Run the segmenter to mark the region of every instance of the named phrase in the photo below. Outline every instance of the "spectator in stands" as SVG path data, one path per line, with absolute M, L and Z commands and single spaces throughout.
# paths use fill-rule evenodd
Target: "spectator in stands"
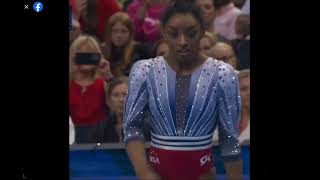
M 244 12 L 238 16 L 235 25 L 235 31 L 237 35 L 237 39 L 232 40 L 232 45 L 235 50 L 238 60 L 238 68 L 239 70 L 243 69 L 250 68 L 250 14 L 246 14 L 249 12 Z M 249 10 L 244 10 L 247 11 L 251 11 Z M 246 1 L 246 5 L 248 1 Z M 246 7 L 249 5 L 245 6 Z
M 250 34 L 250 15 L 246 14 L 240 14 L 237 18 L 235 24 L 236 39 L 241 39 L 239 40 L 246 39 Z
M 127 3 L 126 0 L 116 0 L 116 1 L 119 6 L 122 11 L 123 9 L 124 3 Z
M 236 38 L 235 27 L 235 23 L 236 19 L 241 12 L 238 8 L 234 6 L 233 1 L 234 0 L 215 0 L 216 14 L 216 16 L 214 24 L 215 31 L 217 32 L 229 40 L 235 39 Z
M 75 126 L 76 136 L 76 143 L 93 143 L 101 141 L 103 130 L 103 123 L 106 118 L 105 89 L 106 84 L 103 78 L 99 77 L 99 63 L 106 60 L 102 60 L 102 54 L 98 43 L 93 37 L 81 35 L 75 40 L 70 47 L 70 71 L 69 94 L 69 112 Z
M 132 0 L 124 0 L 122 8 L 122 11 L 127 12 L 127 7 L 134 1 Z
M 223 42 L 229 42 L 229 41 L 214 30 L 214 21 L 216 12 L 215 10 L 214 1 L 216 0 L 195 0 L 196 5 L 197 5 L 200 7 L 202 16 L 204 20 L 206 31 L 212 34 L 213 38 Z
M 112 73 L 114 76 L 125 75 L 129 75 L 131 67 L 137 60 L 146 59 L 152 57 L 149 48 L 144 45 L 133 40 L 133 29 L 132 24 L 129 17 L 127 13 L 119 12 L 110 17 L 108 24 L 107 22 L 105 37 L 105 42 L 101 45 L 105 58 L 109 60 L 111 68 Z
M 237 56 L 238 62 L 238 66 L 237 68 L 238 70 L 247 69 L 249 68 L 250 70 L 250 40 L 244 39 L 239 42 L 235 48 L 234 47 Z
M 104 132 L 103 142 L 121 142 L 123 138 L 122 124 L 123 124 L 122 120 L 123 118 L 122 117 L 124 109 L 124 102 L 127 94 L 128 88 L 128 78 L 124 76 L 121 76 L 116 78 L 109 82 L 107 87 L 106 102 L 110 110 L 108 120 L 105 127 Z
M 243 70 L 242 70 L 238 73 L 240 94 L 241 98 L 241 112 L 240 129 L 240 133 L 239 140 L 240 144 L 248 142 L 250 142 L 250 69 L 245 69 Z M 216 128 L 214 132 L 213 137 L 214 142 L 218 142 L 219 138 L 218 128 Z
M 69 0 L 69 7 L 72 13 L 72 17 L 76 19 L 77 20 L 79 20 L 80 16 L 80 9 L 77 1 L 79 0 Z
M 217 42 L 213 47 L 213 55 L 215 59 L 221 60 L 229 64 L 235 69 L 237 69 L 237 59 L 233 49 L 232 46 L 226 43 L 222 42 Z
M 145 42 L 152 45 L 160 39 L 160 18 L 161 16 L 168 4 L 171 0 L 133 0 L 133 2 L 127 7 L 127 11 L 129 15 L 132 20 L 134 26 L 134 30 L 135 40 Z
M 69 47 L 73 40 L 75 39 L 80 35 L 81 31 L 79 20 L 80 14 L 79 8 L 76 0 L 69 0 L 69 8 L 72 19 L 72 26 L 70 31 L 69 32 Z
M 79 35 L 80 37 L 81 31 L 80 24 L 78 20 L 76 18 L 72 17 L 72 27 L 70 32 L 69 30 L 69 46 Z
M 235 29 L 236 27 L 237 38 L 233 40 L 232 41 L 232 45 L 235 50 L 238 60 L 238 68 L 239 70 L 243 69 L 250 68 L 250 15 L 244 14 L 240 14 L 237 19 Z
M 159 41 L 155 43 L 153 53 L 154 57 L 161 56 L 168 56 L 169 52 L 169 48 L 167 43 L 162 39 L 160 40 Z
M 241 10 L 241 14 L 238 16 L 236 26 L 236 33 L 240 34 L 241 35 L 243 34 L 246 39 L 250 39 L 250 0 L 246 0 L 244 5 L 243 6 Z
M 107 89 L 106 101 L 110 110 L 109 116 L 106 125 L 104 132 L 104 135 L 103 142 L 123 142 L 123 132 L 122 128 L 123 124 L 123 120 L 124 104 L 125 100 L 128 90 L 128 78 L 125 76 L 122 76 L 118 77 L 113 80 L 108 84 Z M 145 136 L 147 141 L 150 140 L 150 130 L 146 128 L 148 128 L 148 124 L 146 122 L 145 124 Z
M 246 70 L 241 70 L 238 76 L 239 76 L 240 88 L 241 103 L 242 105 L 241 111 L 240 130 L 240 138 L 239 136 L 240 142 L 250 140 L 250 69 L 244 69 Z
M 101 41 L 104 39 L 105 29 L 105 23 L 108 22 L 109 17 L 113 15 L 115 13 L 121 10 L 120 7 L 116 1 L 117 0 L 78 0 L 79 10 L 80 8 L 80 14 L 81 18 L 80 19 L 82 30 L 83 31 L 90 34 L 94 35 L 98 37 L 99 41 Z
M 214 30 L 214 23 L 215 13 L 214 0 L 195 0 L 196 4 L 200 7 L 203 18 L 205 25 L 206 31 L 211 32 L 215 31 Z
M 241 9 L 242 8 L 244 4 L 247 0 L 233 0 L 234 5 L 238 8 Z
M 214 45 L 217 43 L 217 39 L 214 38 L 211 33 L 207 32 L 205 32 L 204 36 L 201 38 L 200 43 L 200 52 L 205 55 L 209 57 L 214 57 L 213 50 Z

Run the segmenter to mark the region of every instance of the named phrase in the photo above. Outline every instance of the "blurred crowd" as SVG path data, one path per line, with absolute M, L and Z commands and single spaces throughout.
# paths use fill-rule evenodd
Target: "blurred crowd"
M 68 0 L 72 14 L 72 28 L 69 35 L 69 61 L 70 65 L 69 82 L 69 120 L 71 131 L 75 131 L 75 139 L 70 139 L 76 143 L 89 143 L 122 142 L 123 136 L 122 121 L 125 99 L 128 89 L 128 78 L 132 65 L 139 60 L 152 58 L 158 56 L 166 56 L 170 50 L 165 42 L 161 37 L 161 28 L 160 19 L 164 11 L 174 0 Z M 200 52 L 206 55 L 230 64 L 236 71 L 239 78 L 242 109 L 240 124 L 240 142 L 249 141 L 250 137 L 250 0 L 192 0 L 200 9 L 205 23 L 206 31 L 200 42 Z M 150 113 L 145 112 L 145 135 L 146 141 L 150 141 Z M 216 132 L 214 138 L 218 138 Z

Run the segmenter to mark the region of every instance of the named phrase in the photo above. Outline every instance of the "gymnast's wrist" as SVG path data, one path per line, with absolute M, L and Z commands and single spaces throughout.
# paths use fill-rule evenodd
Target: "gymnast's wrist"
M 136 174 L 140 177 L 141 175 L 142 177 L 144 173 L 145 174 L 150 171 L 153 171 L 151 167 L 148 162 L 144 162 L 146 163 L 143 163 L 136 167 L 135 170 Z

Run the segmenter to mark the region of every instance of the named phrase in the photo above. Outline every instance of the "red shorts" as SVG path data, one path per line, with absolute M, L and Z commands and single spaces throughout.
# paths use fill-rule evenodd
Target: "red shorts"
M 198 180 L 200 176 L 208 172 L 213 166 L 212 149 L 211 147 L 207 149 L 201 150 L 186 151 L 184 150 L 167 150 L 158 148 L 151 146 L 149 156 L 149 160 L 154 170 L 161 176 L 163 180 Z

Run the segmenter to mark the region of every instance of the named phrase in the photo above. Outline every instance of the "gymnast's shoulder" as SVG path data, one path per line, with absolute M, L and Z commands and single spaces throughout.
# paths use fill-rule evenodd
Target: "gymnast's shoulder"
M 136 76 L 140 78 L 147 75 L 149 73 L 150 69 L 154 67 L 156 64 L 160 63 L 161 59 L 160 57 L 154 57 L 156 58 L 144 59 L 140 60 L 134 63 L 130 72 L 130 76 Z

